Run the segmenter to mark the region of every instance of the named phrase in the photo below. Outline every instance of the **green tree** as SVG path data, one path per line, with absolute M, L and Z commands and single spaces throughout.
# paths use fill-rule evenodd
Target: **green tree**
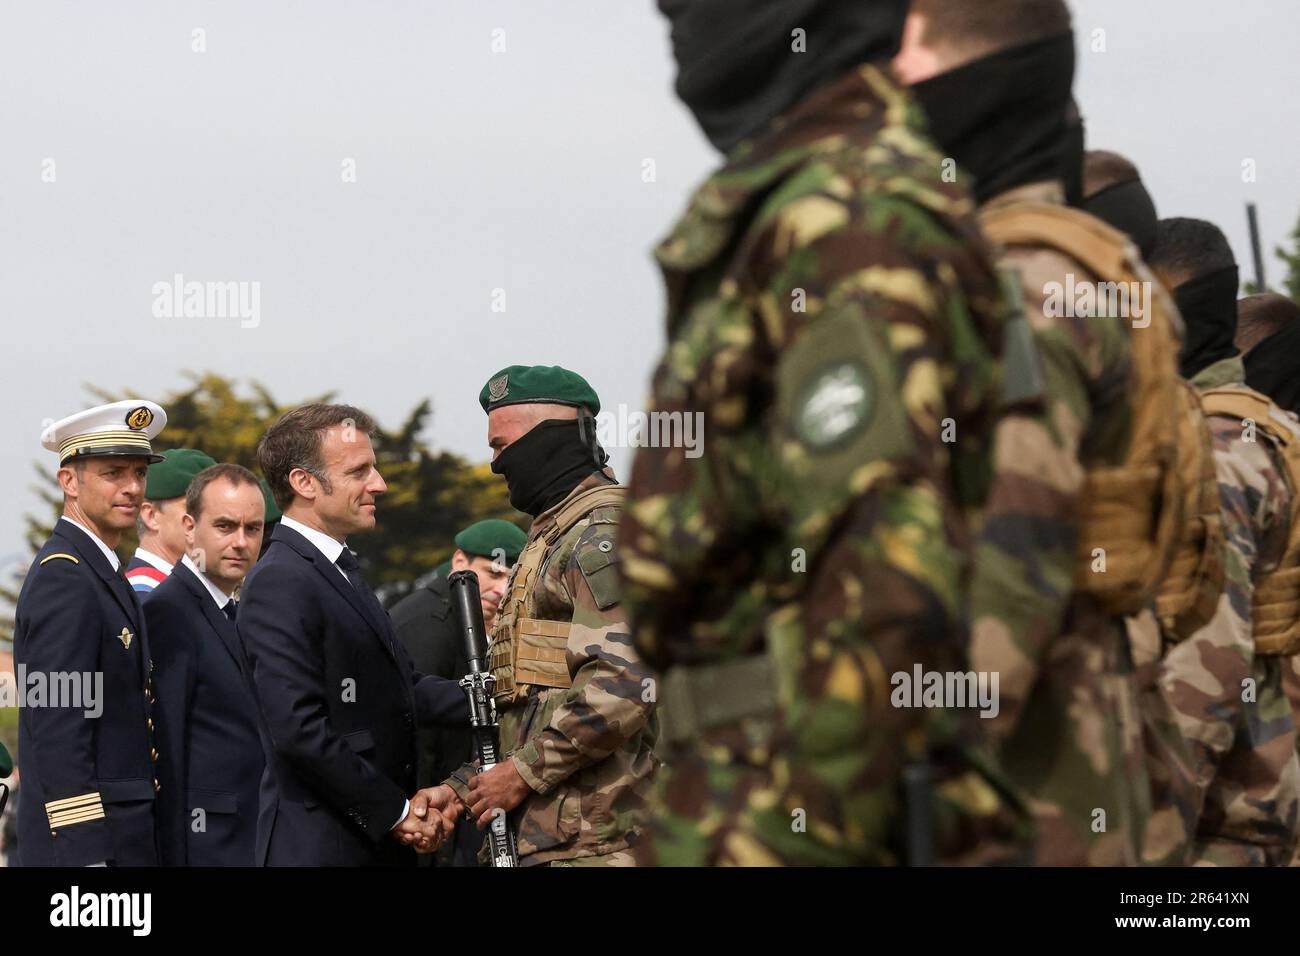
M 1296 302 L 1300 304 L 1300 220 L 1290 236 L 1293 246 L 1290 251 L 1280 246 L 1276 249 L 1276 255 L 1286 264 L 1288 272 L 1284 282 L 1286 294 Z
M 431 416 L 431 403 L 422 400 L 395 430 L 379 429 L 374 437 L 378 466 L 389 488 L 379 503 L 377 529 L 353 542 L 369 580 L 386 604 L 405 592 L 411 581 L 448 559 L 454 550 L 453 537 L 465 525 L 487 518 L 505 518 L 526 527 L 526 518 L 510 506 L 504 482 L 485 465 L 472 465 L 452 453 L 432 451 L 419 437 Z M 218 461 L 238 463 L 257 471 L 255 448 L 264 430 L 283 412 L 307 401 L 331 401 L 332 392 L 287 404 L 280 403 L 264 386 L 251 382 L 242 391 L 235 382 L 214 373 L 190 376 L 190 384 L 161 400 L 169 421 L 154 445 L 161 450 L 177 447 L 198 447 Z M 33 556 L 48 536 L 61 511 L 62 499 L 47 460 L 33 463 L 40 482 L 35 488 L 47 507 L 26 517 L 26 540 Z M 87 387 L 95 402 L 108 402 L 130 397 L 129 393 Z M 21 584 L 0 584 L 0 599 L 13 606 Z M 137 544 L 133 532 L 124 535 L 118 553 L 128 559 Z M 13 622 L 11 615 L 0 621 L 0 641 L 11 638 Z

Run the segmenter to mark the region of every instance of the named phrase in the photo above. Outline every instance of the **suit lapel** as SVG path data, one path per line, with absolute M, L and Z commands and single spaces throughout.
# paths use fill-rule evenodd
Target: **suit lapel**
M 132 623 L 137 635 L 143 633 L 141 606 L 131 586 L 111 565 L 96 543 L 83 531 L 75 525 L 60 518 L 56 523 L 54 533 L 62 538 L 75 548 L 78 553 L 98 574 Z
M 363 619 L 389 655 L 396 661 L 396 656 L 386 616 L 374 595 L 364 595 L 350 583 L 338 566 L 330 562 L 321 551 L 299 533 L 279 524 L 273 532 L 273 540 L 284 541 L 313 563 L 314 567 L 337 592 L 344 597 Z
M 206 621 L 230 655 L 241 674 L 245 671 L 242 649 L 239 644 L 235 626 L 226 616 L 222 609 L 218 608 L 212 596 L 193 572 L 182 563 L 177 563 L 172 575 L 179 577 L 199 606 Z

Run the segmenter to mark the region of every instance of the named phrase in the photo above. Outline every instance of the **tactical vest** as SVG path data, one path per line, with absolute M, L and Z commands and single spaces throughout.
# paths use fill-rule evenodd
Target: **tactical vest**
M 1183 528 L 1186 505 L 1179 477 L 1176 438 L 1179 432 L 1177 349 L 1172 320 L 1166 309 L 1167 298 L 1152 295 L 1148 304 L 1149 325 L 1129 335 L 1132 372 L 1130 442 L 1123 462 L 1093 466 L 1087 471 L 1081 505 L 1073 588 L 1093 596 L 1108 614 L 1134 615 L 1153 600 L 1171 564 Z M 1001 246 L 1030 245 L 1052 248 L 1082 264 L 1099 283 L 1151 283 L 1145 289 L 1158 287 L 1131 242 L 1119 232 L 1078 210 L 1042 202 L 1022 201 L 981 211 L 980 220 L 985 235 Z M 1104 572 L 1094 566 L 1099 557 L 1104 561 Z
M 1252 614 L 1255 652 L 1263 655 L 1290 656 L 1300 652 L 1300 420 L 1275 406 L 1267 397 L 1242 385 L 1229 385 L 1208 390 L 1201 396 L 1207 414 L 1225 416 L 1251 422 L 1277 443 L 1283 459 L 1292 496 L 1288 538 L 1284 553 L 1276 569 L 1257 581 L 1254 591 Z
M 1180 542 L 1166 579 L 1157 596 L 1156 609 L 1163 636 L 1172 641 L 1183 640 L 1205 626 L 1215 614 L 1225 583 L 1225 541 L 1212 437 L 1199 392 L 1189 382 L 1181 381 L 1179 391 L 1181 421 L 1178 436 L 1182 485 L 1181 497 L 1187 503 Z
M 543 533 L 530 538 L 514 567 L 493 633 L 488 665 L 495 680 L 494 696 L 499 706 L 508 706 L 525 698 L 531 686 L 566 688 L 572 684 L 566 657 L 570 623 L 536 618 L 535 594 L 538 575 L 549 553 L 565 534 L 595 509 L 608 506 L 622 506 L 627 490 L 621 485 L 606 485 L 585 490 L 557 512 L 553 524 Z

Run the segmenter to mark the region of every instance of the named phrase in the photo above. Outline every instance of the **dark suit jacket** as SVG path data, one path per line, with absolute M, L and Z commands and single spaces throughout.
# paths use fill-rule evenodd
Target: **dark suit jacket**
M 30 686 L 35 674 L 47 681 L 55 674 L 102 675 L 99 717 L 85 716 L 93 707 L 82 697 L 86 706 L 28 706 L 19 710 L 19 743 L 23 796 L 18 808 L 20 863 L 25 866 L 82 866 L 103 861 L 113 865 L 146 866 L 157 865 L 154 812 L 156 778 L 153 758 L 151 660 L 143 613 L 131 587 L 113 568 L 91 536 L 61 518 L 27 572 L 16 609 L 14 655 Z
M 266 865 L 372 865 L 414 863 L 414 853 L 388 837 L 415 787 L 415 723 L 468 724 L 464 695 L 455 682 L 415 673 L 380 604 L 368 589 L 356 589 L 310 541 L 282 524 L 274 530 L 272 544 L 245 581 L 237 626 L 250 666 L 268 764 L 261 787 L 257 843 L 257 862 Z
M 155 676 L 162 789 L 158 799 L 160 848 L 164 865 L 253 866 L 260 781 L 265 766 L 255 707 L 235 626 L 222 612 L 197 576 L 181 562 L 169 577 L 155 590 L 144 607 L 155 657 Z
M 392 607 L 390 614 L 398 638 L 406 648 L 417 670 L 458 681 L 469 672 L 464 636 L 458 632 L 450 604 L 448 577 L 440 575 L 427 584 L 417 588 Z M 417 782 L 420 787 L 436 786 L 473 758 L 474 741 L 471 728 L 432 727 L 420 729 L 417 734 Z M 471 820 L 461 819 L 452 838 L 446 841 L 436 854 L 423 858 L 433 865 L 475 866 L 484 835 Z

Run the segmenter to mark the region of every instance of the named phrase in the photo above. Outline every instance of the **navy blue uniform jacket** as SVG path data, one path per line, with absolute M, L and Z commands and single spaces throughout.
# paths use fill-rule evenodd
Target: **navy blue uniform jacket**
M 389 865 L 414 863 L 414 853 L 389 837 L 416 782 L 415 728 L 418 724 L 468 725 L 468 706 L 457 682 L 415 673 L 385 611 L 368 588 L 357 589 L 310 541 L 283 524 L 274 529 L 271 545 L 245 581 L 237 625 L 250 667 L 268 765 L 261 786 L 256 858 L 261 865 Z
M 60 519 L 27 573 L 16 608 L 14 654 L 28 705 L 33 703 L 34 680 L 67 689 L 80 684 L 82 701 L 46 698 L 42 706 L 26 706 L 19 710 L 19 751 L 23 796 L 18 809 L 19 857 L 23 866 L 82 866 L 102 862 L 124 866 L 150 866 L 158 864 L 154 816 L 156 786 L 150 653 L 143 613 L 130 585 L 115 571 L 92 537 L 75 525 Z M 98 716 L 85 716 L 95 710 L 83 691 L 92 690 L 96 675 L 102 675 Z
M 235 624 L 226 617 L 198 577 L 181 562 L 152 594 L 144 606 L 155 661 L 156 709 L 161 789 L 158 800 L 160 848 L 164 865 L 253 866 L 260 783 L 265 764 L 257 723 L 256 706 L 248 683 Z

